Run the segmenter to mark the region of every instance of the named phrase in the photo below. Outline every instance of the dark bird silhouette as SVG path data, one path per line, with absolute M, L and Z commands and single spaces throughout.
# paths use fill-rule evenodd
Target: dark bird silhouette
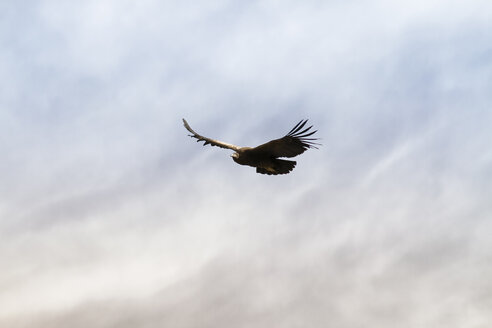
M 314 142 L 319 138 L 307 138 L 314 134 L 317 130 L 309 132 L 312 126 L 303 129 L 308 120 L 302 120 L 291 129 L 284 137 L 270 141 L 256 147 L 241 147 L 202 136 L 195 132 L 189 125 L 185 119 L 183 119 L 184 126 L 191 134 L 190 136 L 197 139 L 197 142 L 204 141 L 204 146 L 208 144 L 222 148 L 233 150 L 232 159 L 238 164 L 256 167 L 256 173 L 272 175 L 286 174 L 292 171 L 296 164 L 296 161 L 280 159 L 282 157 L 290 158 L 301 154 L 309 148 L 317 148 L 318 143 Z

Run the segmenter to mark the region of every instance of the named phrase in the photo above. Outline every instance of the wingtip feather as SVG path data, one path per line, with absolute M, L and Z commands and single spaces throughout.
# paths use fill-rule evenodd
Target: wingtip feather
M 287 134 L 288 135 L 292 134 L 298 127 L 303 121 L 302 119 L 301 121 L 296 124 Z

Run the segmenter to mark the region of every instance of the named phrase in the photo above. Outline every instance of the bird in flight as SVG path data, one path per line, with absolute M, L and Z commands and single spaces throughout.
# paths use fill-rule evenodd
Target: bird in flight
M 204 141 L 204 146 L 208 144 L 222 148 L 233 150 L 232 158 L 237 164 L 255 167 L 257 173 L 271 175 L 286 174 L 292 171 L 296 164 L 296 161 L 281 159 L 279 158 L 284 157 L 290 158 L 301 154 L 309 148 L 317 148 L 318 143 L 314 142 L 319 138 L 308 138 L 318 131 L 310 131 L 312 126 L 304 128 L 308 120 L 302 120 L 291 129 L 284 137 L 270 141 L 256 147 L 241 147 L 220 141 L 205 137 L 195 132 L 190 126 L 185 119 L 183 119 L 184 127 L 191 133 L 190 137 L 197 139 L 197 142 Z

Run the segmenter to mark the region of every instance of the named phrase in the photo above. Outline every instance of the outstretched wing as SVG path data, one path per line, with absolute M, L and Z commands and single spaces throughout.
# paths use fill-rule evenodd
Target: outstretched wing
M 183 122 L 186 129 L 192 134 L 188 136 L 190 136 L 197 139 L 197 142 L 204 141 L 204 146 L 208 144 L 212 146 L 216 146 L 221 148 L 230 149 L 235 151 L 239 150 L 240 147 L 230 144 L 216 140 L 202 136 L 197 133 L 192 129 L 184 118 L 183 117 Z
M 317 130 L 309 132 L 312 126 L 310 126 L 302 131 L 308 120 L 301 120 L 288 134 L 281 138 L 273 140 L 249 150 L 259 155 L 275 157 L 294 157 L 301 154 L 309 148 L 317 148 L 318 143 L 314 142 L 319 138 L 307 138 L 314 134 Z

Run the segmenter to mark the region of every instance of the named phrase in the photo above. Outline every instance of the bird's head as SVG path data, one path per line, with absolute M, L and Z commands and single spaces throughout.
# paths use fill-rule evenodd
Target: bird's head
M 236 152 L 234 152 L 231 156 L 234 161 L 237 162 L 238 162 L 239 156 L 240 155 Z

